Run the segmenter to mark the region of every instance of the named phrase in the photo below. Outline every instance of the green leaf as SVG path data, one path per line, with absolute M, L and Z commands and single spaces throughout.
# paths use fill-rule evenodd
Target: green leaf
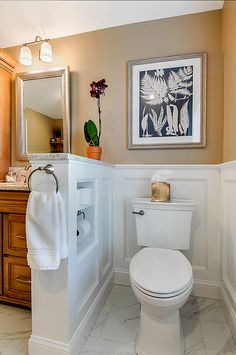
M 84 127 L 84 132 L 85 138 L 88 143 L 92 145 L 99 146 L 99 137 L 98 137 L 96 124 L 91 120 L 88 120 L 88 122 L 85 122 Z
M 89 143 L 91 139 L 90 138 L 88 133 L 87 122 L 85 122 L 84 127 L 84 132 L 85 140 Z
M 97 128 L 95 124 L 92 120 L 89 120 L 87 123 L 87 125 L 88 133 L 91 139 L 95 138 L 97 135 Z

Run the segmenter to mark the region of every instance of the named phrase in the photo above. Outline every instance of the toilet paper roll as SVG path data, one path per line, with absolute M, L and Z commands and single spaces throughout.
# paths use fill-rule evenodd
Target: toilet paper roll
M 82 220 L 78 222 L 77 228 L 79 233 L 78 238 L 79 241 L 83 241 L 90 233 L 91 229 L 91 225 L 88 220 L 84 219 L 86 220 Z

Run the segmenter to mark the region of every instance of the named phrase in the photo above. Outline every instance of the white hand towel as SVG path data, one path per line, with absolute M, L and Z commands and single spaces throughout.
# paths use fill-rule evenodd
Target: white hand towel
M 60 260 L 66 258 L 68 255 L 67 234 L 64 203 L 60 192 L 44 192 L 32 191 L 29 197 L 26 214 L 26 229 L 28 253 L 26 257 L 31 268 L 39 270 L 55 270 L 59 268 L 60 264 Z

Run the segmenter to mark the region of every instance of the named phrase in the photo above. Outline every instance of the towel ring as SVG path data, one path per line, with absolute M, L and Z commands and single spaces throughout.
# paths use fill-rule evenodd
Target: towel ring
M 59 184 L 58 179 L 54 172 L 54 168 L 52 164 L 49 164 L 44 167 L 39 167 L 33 170 L 30 174 L 28 178 L 28 187 L 30 192 L 31 190 L 31 178 L 34 173 L 38 171 L 44 171 L 48 174 L 50 174 L 54 177 L 56 184 L 56 192 L 58 192 L 59 188 Z

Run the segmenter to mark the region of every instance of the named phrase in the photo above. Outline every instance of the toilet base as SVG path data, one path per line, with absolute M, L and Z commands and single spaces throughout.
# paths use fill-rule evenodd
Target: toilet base
M 159 315 L 148 312 L 145 306 L 142 306 L 141 309 L 140 322 L 136 342 L 136 355 L 184 355 L 183 339 L 182 330 L 179 313 L 179 309 L 167 315 Z

